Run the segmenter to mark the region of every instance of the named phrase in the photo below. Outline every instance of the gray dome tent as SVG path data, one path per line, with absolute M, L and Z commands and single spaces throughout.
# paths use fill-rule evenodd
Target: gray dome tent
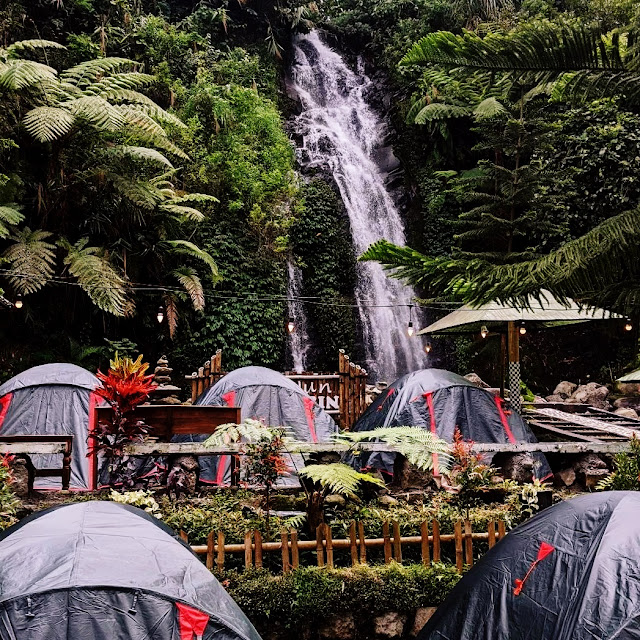
M 110 502 L 86 502 L 58 507 L 37 513 L 23 520 L 0 535 L 0 640 L 214 640 L 260 640 L 258 633 L 224 589 L 186 545 L 176 537 L 170 529 L 140 509 Z
M 70 486 L 75 489 L 91 489 L 90 461 L 87 457 L 87 439 L 95 414 L 93 410 L 100 400 L 93 392 L 100 382 L 93 374 L 78 366 L 66 363 L 52 363 L 31 368 L 12 378 L 0 386 L 0 434 L 8 436 L 15 435 L 74 435 Z M 57 467 L 62 465 L 62 455 L 31 455 L 35 468 Z M 36 482 L 36 488 L 59 488 L 59 481 L 44 477 Z
M 418 636 L 418 640 L 636 640 L 640 637 L 640 555 L 638 551 L 640 536 L 640 494 L 633 491 L 614 491 L 589 494 L 564 501 L 545 510 L 513 530 L 470 569 L 451 592 Z
M 530 428 L 518 413 L 508 411 L 504 408 L 502 399 L 489 391 L 479 388 L 465 378 L 445 370 L 432 368 L 415 371 L 399 378 L 370 405 L 354 426 L 354 431 L 372 431 L 379 427 L 412 426 L 423 427 L 448 442 L 453 442 L 455 428 L 459 429 L 464 439 L 482 443 L 537 442 Z M 379 469 L 392 475 L 395 453 L 377 452 L 350 458 L 351 464 Z M 534 473 L 539 478 L 546 478 L 551 472 L 544 455 L 535 455 Z
M 197 400 L 195 404 L 213 406 L 234 406 L 242 408 L 242 420 L 249 418 L 259 420 L 272 427 L 281 426 L 289 428 L 291 436 L 300 441 L 309 442 L 327 442 L 338 431 L 338 427 L 330 415 L 317 405 L 297 384 L 280 373 L 265 367 L 250 366 L 235 370 L 226 375 L 206 391 Z M 200 458 L 201 471 L 200 480 L 220 484 L 228 483 L 230 479 L 230 456 L 221 456 L 217 458 Z M 180 441 L 203 441 L 207 436 L 180 436 Z

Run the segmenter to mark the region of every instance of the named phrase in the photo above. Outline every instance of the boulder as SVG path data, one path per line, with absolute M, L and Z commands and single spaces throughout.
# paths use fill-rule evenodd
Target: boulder
M 639 418 L 638 414 L 636 410 L 632 408 L 626 408 L 620 407 L 622 408 L 617 408 L 614 412 L 616 415 L 620 415 L 621 417 L 637 419 Z
M 535 460 L 531 453 L 523 453 L 507 454 L 506 453 L 494 455 L 493 464 L 501 469 L 503 477 L 515 480 L 520 483 L 527 483 L 532 481 Z
M 353 615 L 349 613 L 346 613 L 332 618 L 326 623 L 319 628 L 318 633 L 319 638 L 323 640 L 352 640 L 355 636 L 355 623 Z
M 385 639 L 400 639 L 403 635 L 404 628 L 406 623 L 407 617 L 406 615 L 395 612 L 388 612 L 380 616 L 376 616 L 374 619 L 374 631 L 376 638 Z
M 640 397 L 622 397 L 615 400 L 614 405 L 615 408 L 629 408 L 633 409 L 638 413 L 640 410 Z
M 464 376 L 467 380 L 471 382 L 476 386 L 481 388 L 485 388 L 485 389 L 490 387 L 490 385 L 486 383 L 481 379 L 479 375 L 474 372 L 472 372 Z
M 576 480 L 576 474 L 573 468 L 567 468 L 556 473 L 554 477 L 556 485 L 568 487 L 574 484 Z
M 576 390 L 578 386 L 577 384 L 567 381 L 561 381 L 556 387 L 552 395 L 556 395 L 564 397 L 565 399 L 571 396 Z
M 378 499 L 378 504 L 385 507 L 392 506 L 398 504 L 398 500 L 387 494 L 383 495 L 381 495 Z
M 640 396 L 640 383 L 625 383 L 617 382 L 615 386 L 616 392 L 622 395 L 627 396 Z
M 563 403 L 568 401 L 568 398 L 566 396 L 557 394 L 553 394 L 546 397 L 546 401 L 550 403 Z
M 584 385 L 579 386 L 571 396 L 571 400 L 581 404 L 586 404 L 597 408 L 604 409 L 610 408 L 607 399 L 609 392 L 609 388 L 594 382 Z
M 594 488 L 598 481 L 606 477 L 609 473 L 608 465 L 602 457 L 596 454 L 589 453 L 581 456 L 573 463 L 573 470 L 575 471 L 577 480 L 588 489 Z
M 436 611 L 436 607 L 421 607 L 416 610 L 414 621 L 412 628 L 410 632 L 411 637 L 417 636 L 425 625 L 433 615 Z
M 343 507 L 346 503 L 346 499 L 342 496 L 338 494 L 329 494 L 325 499 L 325 505 L 332 506 Z

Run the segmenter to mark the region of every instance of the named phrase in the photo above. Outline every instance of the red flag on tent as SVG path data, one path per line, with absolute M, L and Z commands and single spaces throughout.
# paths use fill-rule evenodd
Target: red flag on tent
M 521 593 L 525 583 L 536 566 L 540 562 L 556 549 L 553 546 L 545 542 L 541 542 L 536 559 L 530 566 L 523 579 L 515 579 L 514 595 L 517 596 Z
M 199 610 L 177 602 L 176 604 L 179 614 L 180 640 L 195 640 L 202 640 L 205 630 L 209 620 L 209 615 Z

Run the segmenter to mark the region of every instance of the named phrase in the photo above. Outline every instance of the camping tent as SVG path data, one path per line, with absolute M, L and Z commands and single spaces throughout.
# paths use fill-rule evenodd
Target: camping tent
M 529 427 L 517 413 L 505 410 L 502 399 L 488 391 L 478 387 L 463 377 L 448 371 L 439 369 L 423 369 L 408 374 L 398 379 L 371 404 L 354 426 L 354 431 L 371 431 L 379 427 L 412 426 L 424 427 L 448 442 L 453 442 L 455 428 L 459 429 L 464 439 L 481 443 L 536 442 L 535 437 Z M 391 474 L 396 453 L 377 452 L 369 455 L 361 454 L 349 461 L 357 465 L 376 468 Z M 534 474 L 541 479 L 551 473 L 544 456 L 535 456 Z
M 264 367 L 250 366 L 235 370 L 222 378 L 199 397 L 195 404 L 213 406 L 236 406 L 241 408 L 243 420 L 250 418 L 262 421 L 265 425 L 273 427 L 283 426 L 287 428 L 291 437 L 303 442 L 327 442 L 338 429 L 336 424 L 329 414 L 317 405 L 297 384 L 280 373 Z M 201 481 L 219 484 L 229 483 L 230 477 L 230 456 L 220 456 L 220 459 L 200 457 L 201 473 L 200 477 Z M 178 436 L 175 440 L 196 442 L 206 439 L 206 436 Z
M 87 457 L 87 438 L 90 428 L 90 421 L 95 414 L 93 410 L 99 400 L 93 391 L 99 384 L 97 378 L 81 367 L 66 363 L 52 363 L 31 368 L 12 378 L 0 386 L 0 435 L 74 435 L 71 475 L 71 487 L 77 489 L 89 489 L 92 477 L 89 468 L 90 461 Z M 62 455 L 31 455 L 32 461 L 37 468 L 58 467 L 62 466 Z M 61 485 L 58 479 L 44 478 L 37 481 L 36 488 L 55 488 Z
M 144 511 L 127 505 L 94 501 L 61 506 L 37 513 L 23 520 L 0 535 L 0 640 L 213 640 L 261 640 L 258 634 L 236 604 L 198 558 L 165 526 Z
M 640 555 L 637 550 L 640 537 L 640 494 L 633 492 L 602 492 L 583 496 L 560 503 L 543 511 L 511 532 L 491 550 L 463 577 L 418 636 L 419 640 L 509 640 L 518 638 L 534 640 L 635 640 L 640 637 L 640 580 Z

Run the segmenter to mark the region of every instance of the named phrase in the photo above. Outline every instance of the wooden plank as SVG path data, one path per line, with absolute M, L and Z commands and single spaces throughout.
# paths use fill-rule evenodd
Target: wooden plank
M 212 530 L 207 537 L 207 546 L 206 565 L 207 569 L 211 571 L 214 566 L 214 556 L 215 548 L 214 537 L 214 533 Z
M 283 573 L 288 573 L 290 570 L 289 552 L 288 535 L 286 531 L 281 531 L 281 547 L 282 565 Z
M 255 564 L 256 568 L 262 568 L 263 566 L 262 533 L 258 530 L 254 530 L 255 550 Z
M 433 562 L 441 562 L 440 541 L 441 543 L 440 537 L 439 524 L 437 520 L 432 520 L 433 544 Z
M 496 540 L 495 535 L 495 522 L 491 520 L 488 524 L 488 544 L 489 548 L 491 548 L 496 545 L 495 544 Z
M 428 525 L 426 521 L 421 523 L 421 550 L 422 564 L 429 567 L 431 563 L 429 549 L 429 544 Z
M 298 534 L 296 530 L 292 529 L 290 533 L 291 541 L 291 562 L 293 569 L 297 569 L 299 566 L 299 557 L 298 538 Z
M 384 548 L 385 564 L 389 564 L 392 559 L 392 548 L 390 536 L 389 531 L 389 522 L 384 520 L 382 527 L 384 542 Z
M 455 545 L 456 567 L 459 573 L 462 573 L 464 564 L 463 559 L 463 550 L 462 527 L 462 521 L 457 521 L 454 526 Z
M 333 543 L 332 545 L 332 531 L 329 525 L 324 524 L 324 532 L 326 543 L 326 558 L 327 566 L 332 569 L 334 568 Z
M 498 539 L 500 540 L 505 537 L 506 533 L 505 521 L 498 521 Z
M 7 454 L 11 455 L 28 454 L 34 455 L 41 454 L 64 454 L 66 447 L 64 443 L 21 443 L 23 442 L 10 443 L 0 442 L 0 454 Z
M 392 525 L 393 529 L 393 538 L 394 554 L 396 562 L 401 564 L 402 562 L 401 536 L 399 523 L 397 521 L 393 521 Z
M 351 562 L 352 566 L 356 566 L 359 562 L 358 557 L 357 541 L 356 530 L 356 525 L 355 521 L 351 521 L 349 529 L 349 536 L 350 548 Z
M 467 565 L 473 565 L 473 543 L 471 522 L 466 518 L 464 522 L 465 542 L 465 559 Z
M 252 549 L 252 535 L 250 531 L 245 533 L 244 543 L 245 551 L 245 568 L 249 568 L 253 566 Z
M 223 571 L 225 562 L 225 537 L 223 532 L 219 531 L 217 535 L 217 556 L 216 561 L 217 567 L 219 571 Z
M 323 535 L 323 524 L 319 524 L 316 530 L 316 547 L 317 565 L 322 568 L 325 564 L 324 558 Z

